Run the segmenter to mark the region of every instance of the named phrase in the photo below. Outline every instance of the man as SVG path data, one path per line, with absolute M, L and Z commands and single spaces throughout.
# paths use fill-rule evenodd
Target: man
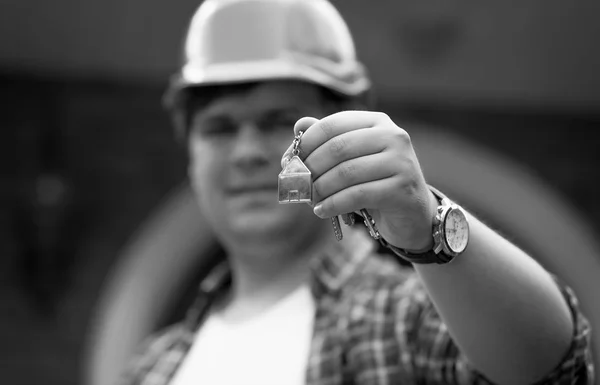
M 168 100 L 180 135 L 190 154 L 189 175 L 203 213 L 226 252 L 226 259 L 217 265 L 200 284 L 200 291 L 185 320 L 148 339 L 124 379 L 124 384 L 463 384 L 486 383 L 511 384 L 592 384 L 589 327 L 571 291 L 560 284 L 534 260 L 427 184 L 407 131 L 394 124 L 386 114 L 369 111 L 369 81 L 363 68 L 356 60 L 351 36 L 337 11 L 326 0 L 205 0 L 192 20 L 186 43 L 186 64 L 172 83 Z M 296 154 L 311 173 L 312 195 L 310 205 L 277 203 L 278 175 Z M 374 242 L 361 222 L 343 227 L 344 239 L 336 241 L 329 218 L 341 215 L 349 222 L 356 212 L 364 216 L 372 234 L 399 257 L 413 263 L 414 270 L 403 268 L 391 258 L 374 253 Z M 289 190 L 283 201 L 295 199 Z

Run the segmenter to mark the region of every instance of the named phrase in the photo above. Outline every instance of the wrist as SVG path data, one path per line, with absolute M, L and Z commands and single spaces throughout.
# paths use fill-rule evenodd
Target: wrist
M 407 252 L 417 254 L 426 252 L 433 249 L 434 243 L 434 239 L 432 235 L 432 230 L 434 219 L 436 215 L 437 207 L 439 206 L 440 202 L 433 192 L 427 186 L 428 200 L 426 205 L 427 219 L 424 226 L 419 231 L 415 240 L 414 244 L 404 248 Z
M 413 249 L 401 248 L 395 246 L 382 239 L 380 240 L 383 245 L 389 248 L 398 256 L 410 262 L 427 264 L 432 263 L 442 264 L 450 262 L 464 251 L 467 245 L 469 236 L 469 228 L 467 219 L 463 210 L 451 201 L 443 194 L 435 188 L 428 186 L 436 202 L 436 206 L 429 231 L 430 236 L 429 245 L 433 244 L 431 248 L 415 251 L 417 248 L 412 245 Z

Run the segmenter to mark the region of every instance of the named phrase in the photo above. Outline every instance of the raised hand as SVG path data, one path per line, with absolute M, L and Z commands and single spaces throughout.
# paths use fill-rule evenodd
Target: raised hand
M 313 208 L 316 215 L 323 218 L 335 216 L 367 209 L 376 223 L 381 234 L 387 241 L 395 246 L 411 250 L 425 250 L 432 245 L 431 228 L 437 203 L 427 186 L 408 133 L 393 122 L 386 114 L 366 111 L 343 111 L 318 120 L 314 118 L 302 118 L 295 124 L 294 132 L 304 131 L 300 146 L 302 159 L 311 172 L 313 180 Z M 282 165 L 291 157 L 291 146 L 282 157 Z

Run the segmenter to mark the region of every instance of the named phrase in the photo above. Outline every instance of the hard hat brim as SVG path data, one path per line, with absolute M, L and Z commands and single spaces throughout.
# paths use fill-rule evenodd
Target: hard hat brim
M 243 63 L 222 63 L 200 69 L 192 64 L 184 66 L 181 72 L 172 77 L 167 95 L 167 99 L 173 98 L 185 88 L 196 87 L 222 85 L 251 82 L 257 82 L 279 80 L 300 80 L 319 85 L 345 96 L 358 96 L 368 91 L 371 85 L 364 73 L 349 72 L 339 68 L 332 69 L 334 73 L 346 75 L 334 77 L 321 68 L 314 68 L 314 60 L 312 66 L 298 64 L 298 62 L 288 62 L 281 60 L 263 60 Z M 170 104 L 168 99 L 166 104 Z

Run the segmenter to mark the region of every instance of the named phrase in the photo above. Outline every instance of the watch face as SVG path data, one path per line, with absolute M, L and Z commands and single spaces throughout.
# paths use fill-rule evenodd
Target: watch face
M 468 242 L 469 230 L 467 220 L 463 212 L 459 209 L 451 209 L 447 215 L 445 222 L 444 230 L 446 243 L 452 252 L 459 253 L 465 250 Z

